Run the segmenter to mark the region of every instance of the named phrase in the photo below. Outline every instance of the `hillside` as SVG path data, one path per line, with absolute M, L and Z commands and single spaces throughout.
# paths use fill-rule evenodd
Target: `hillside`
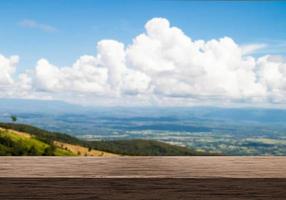
M 0 123 L 0 155 L 34 155 L 41 156 L 39 155 L 62 156 L 113 156 L 120 155 L 143 156 L 186 156 L 209 155 L 208 153 L 196 151 L 188 148 L 164 143 L 163 142 L 146 140 L 129 140 L 107 141 L 88 141 L 80 140 L 67 134 L 51 132 L 35 127 L 29 125 L 12 123 Z
M 123 155 L 142 156 L 191 156 L 206 155 L 207 153 L 200 152 L 184 147 L 169 144 L 151 140 L 135 139 L 133 140 L 125 140 L 103 141 L 93 141 L 89 143 L 93 148 L 111 152 L 118 153 Z
M 54 145 L 44 142 L 29 134 L 12 130 L 0 128 L 0 155 L 3 156 L 58 156 L 71 156 L 76 155 L 71 152 L 67 150 L 60 148 L 59 148 Z
M 0 126 L 0 156 L 98 156 L 102 157 L 111 156 L 116 156 L 116 154 L 108 153 L 109 152 L 100 151 L 92 149 L 79 145 L 75 144 L 71 144 L 57 141 L 47 140 L 25 132 L 16 131 L 16 130 L 1 128 Z

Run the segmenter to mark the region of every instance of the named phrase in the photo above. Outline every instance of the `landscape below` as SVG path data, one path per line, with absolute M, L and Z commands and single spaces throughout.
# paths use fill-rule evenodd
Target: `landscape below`
M 38 128 L 29 125 L 12 123 L 0 123 L 0 156 L 94 156 L 107 157 L 124 155 L 135 156 L 185 156 L 214 155 L 206 152 L 195 151 L 189 148 L 163 143 L 163 142 L 147 140 L 128 140 L 106 141 L 84 141 L 63 133 L 51 132 Z
M 135 155 L 142 154 L 142 147 L 152 146 L 146 155 L 153 155 L 152 149 L 155 141 L 163 142 L 164 145 L 169 144 L 188 148 L 197 152 L 207 152 L 213 154 L 232 156 L 286 156 L 286 109 L 254 108 L 199 107 L 86 107 L 58 101 L 30 100 L 8 99 L 0 99 L 0 121 L 6 123 L 10 122 L 13 115 L 17 117 L 16 123 L 27 124 L 55 133 L 65 133 L 81 141 L 88 143 L 87 148 L 92 144 L 98 150 L 113 152 L 123 155 L 130 154 L 130 148 Z M 72 147 L 75 153 L 78 153 L 77 147 L 69 145 L 64 147 Z M 86 153 L 86 149 L 81 149 L 82 151 Z M 147 150 L 144 148 L 144 156 Z

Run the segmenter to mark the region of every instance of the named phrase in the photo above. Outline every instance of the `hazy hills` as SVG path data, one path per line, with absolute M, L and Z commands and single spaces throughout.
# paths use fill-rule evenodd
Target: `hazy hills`
M 87 109 L 81 106 L 71 104 L 60 101 L 48 100 L 40 100 L 20 99 L 0 99 L 0 112 L 2 113 L 6 112 L 13 113 L 55 113 L 74 112 L 78 112 L 87 110 Z
M 207 107 L 88 107 L 66 103 L 66 102 L 50 100 L 5 99 L 0 99 L 0 115 L 6 113 L 47 113 L 51 114 L 73 113 L 92 113 L 96 114 L 100 113 L 102 116 L 115 117 L 126 117 L 124 118 L 133 117 L 131 118 L 138 117 L 144 118 L 145 116 L 156 118 L 172 117 L 172 119 L 193 118 L 216 120 L 225 120 L 230 121 L 266 123 L 280 123 L 286 121 L 286 110 L 284 109 L 249 108 L 239 108 Z

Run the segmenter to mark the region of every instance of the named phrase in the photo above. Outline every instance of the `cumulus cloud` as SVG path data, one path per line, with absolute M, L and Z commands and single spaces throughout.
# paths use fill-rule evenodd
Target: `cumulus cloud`
M 19 97 L 19 98 L 31 96 L 30 90 L 32 89 L 32 79 L 25 73 L 17 75 L 15 73 L 16 69 L 16 65 L 17 65 L 19 61 L 19 57 L 17 56 L 5 57 L 6 56 L 0 54 L 0 97 L 3 98 L 12 98 Z
M 136 104 L 143 105 L 157 104 L 162 105 L 192 105 L 200 103 L 214 104 L 233 103 L 271 103 L 285 103 L 286 91 L 286 63 L 284 57 L 267 55 L 257 58 L 250 55 L 265 46 L 265 44 L 239 45 L 232 38 L 228 37 L 206 41 L 202 40 L 193 40 L 177 27 L 171 25 L 167 19 L 161 18 L 153 18 L 145 24 L 145 32 L 134 38 L 132 43 L 127 46 L 120 42 L 113 40 L 103 40 L 97 43 L 97 55 L 83 55 L 70 67 L 59 67 L 43 58 L 38 61 L 34 69 L 18 77 L 13 81 L 12 75 L 18 61 L 17 57 L 6 58 L 0 55 L 0 84 L 18 84 L 22 85 L 22 93 L 33 95 L 40 93 L 52 98 L 59 98 L 65 100 L 75 99 L 87 100 L 95 104 L 100 103 L 115 105 L 132 105 Z
M 47 24 L 39 23 L 37 21 L 29 19 L 24 19 L 26 20 L 22 20 L 19 24 L 21 27 L 26 28 L 34 29 L 38 29 L 45 32 L 56 32 L 57 30 L 56 28 L 52 26 Z
M 7 85 L 13 83 L 13 80 L 12 75 L 14 74 L 16 65 L 18 64 L 19 58 L 18 56 L 12 56 L 9 58 L 7 58 L 0 54 L 0 86 Z
M 175 27 L 171 27 L 169 23 L 166 19 L 156 18 L 148 22 L 145 27 L 147 32 L 138 36 L 134 39 L 134 43 L 127 48 L 127 59 L 131 67 L 141 71 L 152 77 L 154 93 L 165 96 L 178 97 L 203 98 L 207 96 L 211 98 L 225 98 L 242 99 L 263 96 L 265 92 L 263 86 L 256 82 L 256 75 L 254 71 L 256 63 L 254 57 L 244 57 L 242 49 L 230 37 L 225 37 L 218 40 L 202 41 L 193 41 L 179 29 Z

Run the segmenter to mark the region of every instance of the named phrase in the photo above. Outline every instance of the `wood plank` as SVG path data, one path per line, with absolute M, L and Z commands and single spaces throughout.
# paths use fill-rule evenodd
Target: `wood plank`
M 146 178 L 212 178 L 218 177 L 225 178 L 286 178 L 286 157 L 124 157 L 106 158 L 84 157 L 0 157 L 0 177 L 79 177 L 98 178 L 102 177 L 109 178 L 139 178 L 137 177 Z
M 267 200 L 272 199 L 286 199 L 286 157 L 127 157 L 105 158 L 83 157 L 0 157 L 0 199 L 6 200 L 33 199 L 37 200 L 46 199 L 59 199 L 63 200 L 82 199 L 91 199 L 110 200 L 117 199 L 121 200 L 130 199 L 161 199 L 165 200 L 182 199 L 196 199 L 200 200 L 207 199 L 215 200 L 228 199 L 234 200 L 237 199 Z
M 70 200 L 76 199 L 85 200 L 85 199 L 92 200 L 111 200 L 115 199 L 126 200 L 143 200 L 150 199 L 154 200 L 158 199 L 167 200 L 191 200 L 195 199 L 214 200 L 236 199 L 259 200 L 286 199 L 286 179 L 251 179 L 245 178 L 241 179 L 223 178 L 190 178 L 185 178 L 181 179 L 173 178 L 122 178 L 71 178 L 0 178 L 0 200 L 19 200 L 28 199 L 43 200 L 41 199 Z

